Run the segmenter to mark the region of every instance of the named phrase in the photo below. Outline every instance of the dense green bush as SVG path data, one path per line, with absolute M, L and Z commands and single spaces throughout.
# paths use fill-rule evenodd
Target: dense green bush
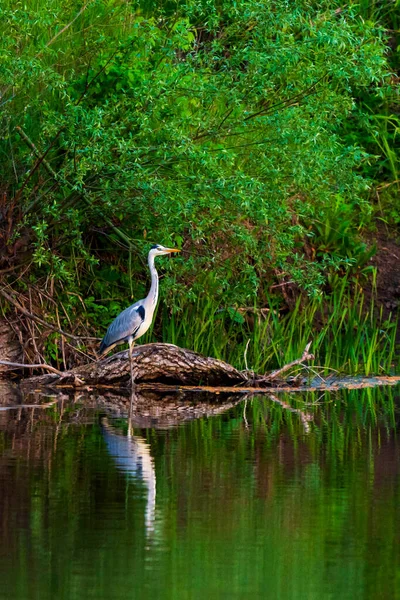
M 67 314 L 73 314 L 84 305 L 88 322 L 97 321 L 101 328 L 129 301 L 128 296 L 140 297 L 146 289 L 145 252 L 150 242 L 178 245 L 188 251 L 174 262 L 164 261 L 164 293 L 170 292 L 169 305 L 183 306 L 206 292 L 221 306 L 263 303 L 270 285 L 292 281 L 309 295 L 317 294 L 330 272 L 352 270 L 356 274 L 367 265 L 371 253 L 359 240 L 359 230 L 371 217 L 369 190 L 377 145 L 363 144 L 371 128 L 370 105 L 393 92 L 384 29 L 362 15 L 360 6 L 324 1 L 229 1 L 197 0 L 175 3 L 127 3 L 120 0 L 95 0 L 83 6 L 77 1 L 5 2 L 0 6 L 1 40 L 1 138 L 3 209 L 5 224 L 3 232 L 3 266 L 32 260 L 24 280 L 52 279 Z

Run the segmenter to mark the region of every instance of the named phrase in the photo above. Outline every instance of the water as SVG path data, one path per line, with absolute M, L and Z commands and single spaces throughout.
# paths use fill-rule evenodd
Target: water
M 222 398 L 217 406 L 208 399 L 149 396 L 137 398 L 128 424 L 129 399 L 93 395 L 58 398 L 3 395 L 3 406 L 23 402 L 54 402 L 49 407 L 0 410 L 0 598 L 9 600 L 84 599 L 108 600 L 155 599 L 187 600 L 196 599 L 400 599 L 400 464 L 397 387 L 371 390 L 351 390 L 332 393 L 247 399 Z

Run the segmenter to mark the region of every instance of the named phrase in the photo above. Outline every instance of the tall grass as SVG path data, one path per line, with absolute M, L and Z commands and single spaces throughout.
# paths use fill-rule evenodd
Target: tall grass
M 398 142 L 400 131 L 400 118 L 392 113 L 386 114 L 375 114 L 373 118 L 377 124 L 377 130 L 375 136 L 375 141 L 379 148 L 382 156 L 384 159 L 384 164 L 390 174 L 392 182 L 397 184 L 398 189 L 400 189 L 399 181 L 400 179 L 400 160 L 397 149 L 398 149 Z M 388 106 L 386 110 L 390 111 L 390 106 Z
M 262 315 L 257 311 L 249 313 L 252 319 L 233 309 L 222 310 L 215 306 L 211 298 L 205 296 L 196 303 L 170 315 L 165 309 L 162 320 L 162 336 L 164 341 L 186 347 L 205 355 L 228 361 L 240 369 L 249 368 L 260 374 L 278 367 L 300 357 L 308 341 L 312 341 L 312 350 L 316 357 L 313 364 L 325 367 L 322 373 L 333 369 L 350 374 L 377 374 L 394 372 L 397 322 L 391 318 L 385 321 L 381 310 L 377 309 L 373 300 L 367 308 L 365 297 L 359 286 L 353 292 L 349 290 L 349 283 L 345 278 L 329 297 L 313 299 L 306 302 L 299 298 L 293 310 L 287 315 L 272 309 Z

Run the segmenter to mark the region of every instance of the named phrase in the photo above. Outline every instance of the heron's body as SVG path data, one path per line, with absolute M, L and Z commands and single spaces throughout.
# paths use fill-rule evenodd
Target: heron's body
M 154 311 L 148 310 L 146 311 L 143 305 L 144 300 L 140 300 L 126 309 L 118 315 L 117 319 L 112 322 L 108 329 L 106 334 L 103 339 L 100 346 L 100 355 L 109 351 L 117 345 L 129 341 L 131 337 L 133 341 L 144 334 L 148 329 L 151 323 Z
M 114 320 L 109 327 L 100 345 L 100 354 L 103 355 L 119 344 L 120 344 L 128 341 L 131 361 L 131 375 L 132 373 L 132 349 L 135 341 L 145 333 L 149 328 L 152 322 L 155 309 L 157 304 L 159 288 L 158 281 L 158 275 L 154 263 L 155 256 L 167 254 L 174 252 L 179 252 L 179 250 L 167 248 L 158 245 L 152 247 L 148 255 L 148 264 L 151 275 L 151 285 L 149 293 L 145 298 L 136 302 L 121 312 Z
M 117 345 L 126 342 L 130 343 L 142 336 L 149 328 L 152 322 L 155 306 L 146 306 L 146 299 L 138 301 L 120 313 L 116 319 L 110 325 L 100 345 L 100 355 L 109 351 Z

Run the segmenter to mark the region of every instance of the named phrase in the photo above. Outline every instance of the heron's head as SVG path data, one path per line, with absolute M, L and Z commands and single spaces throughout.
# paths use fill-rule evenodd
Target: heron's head
M 150 250 L 150 254 L 151 252 L 154 256 L 161 255 L 165 255 L 167 254 L 180 252 L 180 250 L 178 249 L 168 248 L 161 245 L 153 245 Z

